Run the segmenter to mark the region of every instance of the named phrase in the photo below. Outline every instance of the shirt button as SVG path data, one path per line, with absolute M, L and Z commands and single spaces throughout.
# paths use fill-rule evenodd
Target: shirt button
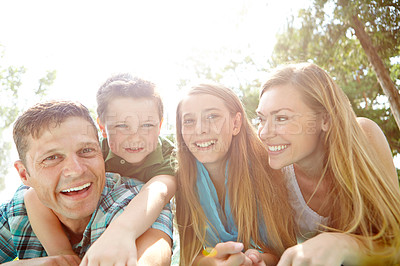
M 121 164 L 125 164 L 126 161 L 122 159 L 120 161 Z

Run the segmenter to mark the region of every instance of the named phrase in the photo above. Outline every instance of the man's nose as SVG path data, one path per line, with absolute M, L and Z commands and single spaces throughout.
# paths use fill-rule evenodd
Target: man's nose
M 86 169 L 86 165 L 83 163 L 82 158 L 81 158 L 77 155 L 73 155 L 68 157 L 64 160 L 64 167 L 63 172 L 64 176 L 69 177 L 73 177 L 80 176 Z

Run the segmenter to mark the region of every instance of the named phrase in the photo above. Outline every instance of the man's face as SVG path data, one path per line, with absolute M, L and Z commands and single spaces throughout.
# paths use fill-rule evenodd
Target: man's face
M 15 164 L 18 171 L 24 184 L 34 188 L 38 197 L 44 205 L 53 210 L 62 222 L 67 223 L 71 220 L 89 221 L 92 214 L 96 208 L 105 183 L 105 174 L 104 163 L 95 131 L 89 122 L 79 117 L 72 117 L 67 119 L 58 126 L 50 125 L 48 129 L 44 129 L 42 135 L 37 139 L 29 138 L 29 147 L 26 157 L 26 165 L 22 165 L 22 162 L 18 161 Z

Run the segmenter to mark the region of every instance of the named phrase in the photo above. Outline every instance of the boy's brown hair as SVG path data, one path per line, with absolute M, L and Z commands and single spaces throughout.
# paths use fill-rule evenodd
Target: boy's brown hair
M 97 109 L 97 113 L 101 121 L 104 123 L 107 111 L 108 103 L 112 100 L 116 98 L 122 97 L 141 98 L 150 98 L 154 100 L 158 108 L 158 112 L 160 120 L 163 118 L 163 104 L 160 96 L 156 89 L 156 85 L 152 82 L 135 77 L 128 73 L 122 73 L 114 75 L 107 79 L 103 85 L 99 89 L 96 96 L 98 106 Z
M 20 116 L 18 118 L 14 124 L 13 129 L 13 138 L 21 161 L 25 164 L 26 162 L 26 154 L 29 148 L 28 138 L 30 135 L 34 139 L 39 138 L 45 129 L 49 129 L 51 125 L 55 124 L 57 126 L 64 122 L 67 118 L 74 117 L 79 117 L 89 122 L 95 131 L 97 133 L 97 128 L 87 108 L 78 102 L 66 101 L 49 101 L 47 102 L 39 103 L 28 109 Z

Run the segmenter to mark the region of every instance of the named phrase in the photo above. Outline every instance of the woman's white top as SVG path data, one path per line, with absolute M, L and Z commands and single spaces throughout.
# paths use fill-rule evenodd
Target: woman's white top
M 329 218 L 321 216 L 309 207 L 306 203 L 304 199 L 297 181 L 295 174 L 293 164 L 283 168 L 282 170 L 285 176 L 287 182 L 286 182 L 289 195 L 289 200 L 291 205 L 295 212 L 295 221 L 298 228 L 297 235 L 297 239 L 299 243 L 304 241 L 316 235 L 316 234 L 320 228 L 320 225 L 327 225 L 328 219 Z

